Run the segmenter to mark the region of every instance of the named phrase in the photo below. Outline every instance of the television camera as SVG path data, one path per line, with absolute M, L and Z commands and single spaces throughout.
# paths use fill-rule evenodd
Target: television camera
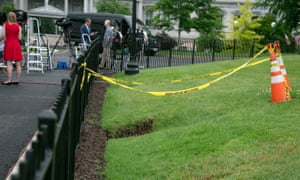
M 72 25 L 72 21 L 71 23 L 70 19 L 66 18 L 60 18 L 56 20 L 56 25 L 60 27 L 61 29 L 62 27 L 63 33 L 65 36 L 65 41 L 66 43 L 69 39 L 69 35 L 71 30 Z
M 26 12 L 23 10 L 13 10 L 13 11 L 16 15 L 17 21 L 20 25 L 25 24 L 26 24 L 28 18 L 27 16 L 27 12 Z M 0 12 L 0 24 L 2 24 L 7 20 L 7 16 L 6 13 L 2 12 Z
M 70 45 L 69 40 L 70 42 L 70 33 L 72 26 L 72 21 L 71 23 L 70 19 L 66 18 L 60 18 L 56 20 L 56 25 L 61 28 L 62 28 L 63 31 L 56 42 L 56 43 L 51 53 L 51 57 L 54 53 L 54 49 L 55 50 L 62 37 L 64 37 L 64 42 Z
M 0 24 L 3 24 L 6 20 L 6 14 L 2 12 L 0 12 Z
M 69 29 L 70 26 L 72 26 L 72 22 L 67 18 L 61 18 L 56 20 L 56 25 L 63 28 L 65 31 L 65 29 Z
M 13 10 L 13 11 L 16 15 L 18 23 L 21 24 L 26 24 L 28 18 L 27 14 L 28 13 L 23 10 Z

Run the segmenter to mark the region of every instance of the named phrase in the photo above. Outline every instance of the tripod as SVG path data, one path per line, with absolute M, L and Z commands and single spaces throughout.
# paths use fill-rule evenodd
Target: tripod
M 65 40 L 69 45 L 70 47 L 70 28 L 67 26 L 63 26 L 63 33 L 62 31 L 57 41 L 56 42 L 56 43 L 52 50 L 51 55 L 52 57 L 54 53 L 54 52 L 58 45 L 60 41 L 63 36 L 64 35 L 65 35 L 65 39 L 67 40 Z
M 70 30 L 71 26 L 67 25 L 62 26 L 63 28 L 63 30 L 60 35 L 57 41 L 56 42 L 56 43 L 52 50 L 51 55 L 52 57 L 54 53 L 54 52 L 62 38 L 64 37 L 65 38 L 64 41 L 67 45 L 67 48 L 70 52 L 69 58 L 70 58 L 68 63 L 69 67 L 73 61 L 73 57 L 75 57 L 72 46 L 70 42 L 70 32 L 71 32 Z
M 51 56 L 53 56 L 54 52 L 58 45 L 58 44 L 63 36 L 63 32 L 62 32 L 59 37 L 57 41 L 56 42 L 56 43 L 51 52 Z

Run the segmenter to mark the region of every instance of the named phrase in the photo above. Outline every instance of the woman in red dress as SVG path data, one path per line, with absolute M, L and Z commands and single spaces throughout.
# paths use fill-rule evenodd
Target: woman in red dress
M 3 85 L 19 84 L 20 79 L 22 70 L 21 63 L 23 59 L 21 46 L 19 40 L 23 39 L 22 38 L 22 32 L 21 27 L 17 22 L 16 14 L 13 12 L 9 12 L 7 18 L 7 22 L 4 23 L 3 30 L 3 34 L 1 38 L 0 39 L 4 39 L 5 41 L 3 55 L 3 60 L 7 62 L 7 80 L 1 83 Z M 15 61 L 16 67 L 16 78 L 13 82 L 12 80 L 12 75 L 13 67 L 12 62 Z

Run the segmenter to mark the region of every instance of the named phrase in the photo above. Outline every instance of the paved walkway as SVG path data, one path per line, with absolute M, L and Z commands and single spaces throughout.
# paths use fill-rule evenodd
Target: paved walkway
M 0 179 L 4 179 L 9 171 L 16 162 L 20 154 L 30 140 L 37 129 L 38 123 L 37 118 L 40 112 L 51 107 L 55 101 L 58 94 L 61 89 L 61 79 L 68 77 L 70 70 L 64 69 L 55 69 L 51 71 L 46 71 L 43 75 L 39 72 L 30 72 L 28 75 L 23 69 L 21 81 L 19 85 L 12 85 L 8 86 L 4 85 L 0 85 L 0 126 L 1 124 L 0 133 Z M 69 58 L 68 51 L 64 51 L 60 53 L 57 53 L 53 56 L 54 66 L 58 60 L 68 60 Z M 0 72 L 0 81 L 4 80 L 7 78 Z

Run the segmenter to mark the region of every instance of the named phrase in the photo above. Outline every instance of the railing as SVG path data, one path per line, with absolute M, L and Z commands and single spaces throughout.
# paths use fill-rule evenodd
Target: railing
M 99 59 L 99 46 L 101 45 L 100 40 L 95 40 L 84 56 L 79 57 L 76 63 L 73 63 L 72 70 L 68 79 L 62 79 L 62 88 L 52 108 L 41 112 L 38 118 L 38 130 L 31 143 L 31 146 L 24 152 L 24 157 L 17 165 L 14 169 L 9 178 L 12 180 L 46 179 L 53 180 L 69 180 L 74 179 L 74 162 L 75 152 L 79 142 L 81 125 L 84 119 L 85 110 L 88 100 L 88 96 L 91 84 L 93 79 L 82 81 L 82 77 L 88 78 L 88 75 L 84 76 L 85 71 L 83 71 L 82 63 L 86 62 L 88 68 L 90 68 L 96 71 Z M 83 81 L 83 88 L 79 87 Z
M 143 58 L 137 57 L 135 60 L 139 65 L 145 68 L 150 68 L 182 65 L 186 64 L 190 64 L 210 62 L 229 60 L 248 58 L 253 56 L 258 48 L 258 43 L 254 40 L 236 41 L 238 40 L 204 40 L 182 39 L 177 41 L 169 42 L 160 42 L 163 43 L 168 43 L 166 44 L 161 44 L 161 48 L 158 52 L 153 55 L 150 53 L 144 53 Z M 126 61 L 130 60 L 130 55 L 123 52 L 121 58 L 121 53 L 119 53 L 119 57 L 118 59 L 124 60 L 125 62 L 119 63 L 114 63 L 115 67 L 114 66 L 114 70 L 118 71 L 122 71 L 123 67 L 122 65 L 126 64 Z M 155 44 L 150 40 L 145 47 L 145 51 L 148 52 L 154 47 L 148 44 Z M 127 48 L 126 52 L 129 52 Z M 118 56 L 111 56 L 114 57 L 118 57 Z

